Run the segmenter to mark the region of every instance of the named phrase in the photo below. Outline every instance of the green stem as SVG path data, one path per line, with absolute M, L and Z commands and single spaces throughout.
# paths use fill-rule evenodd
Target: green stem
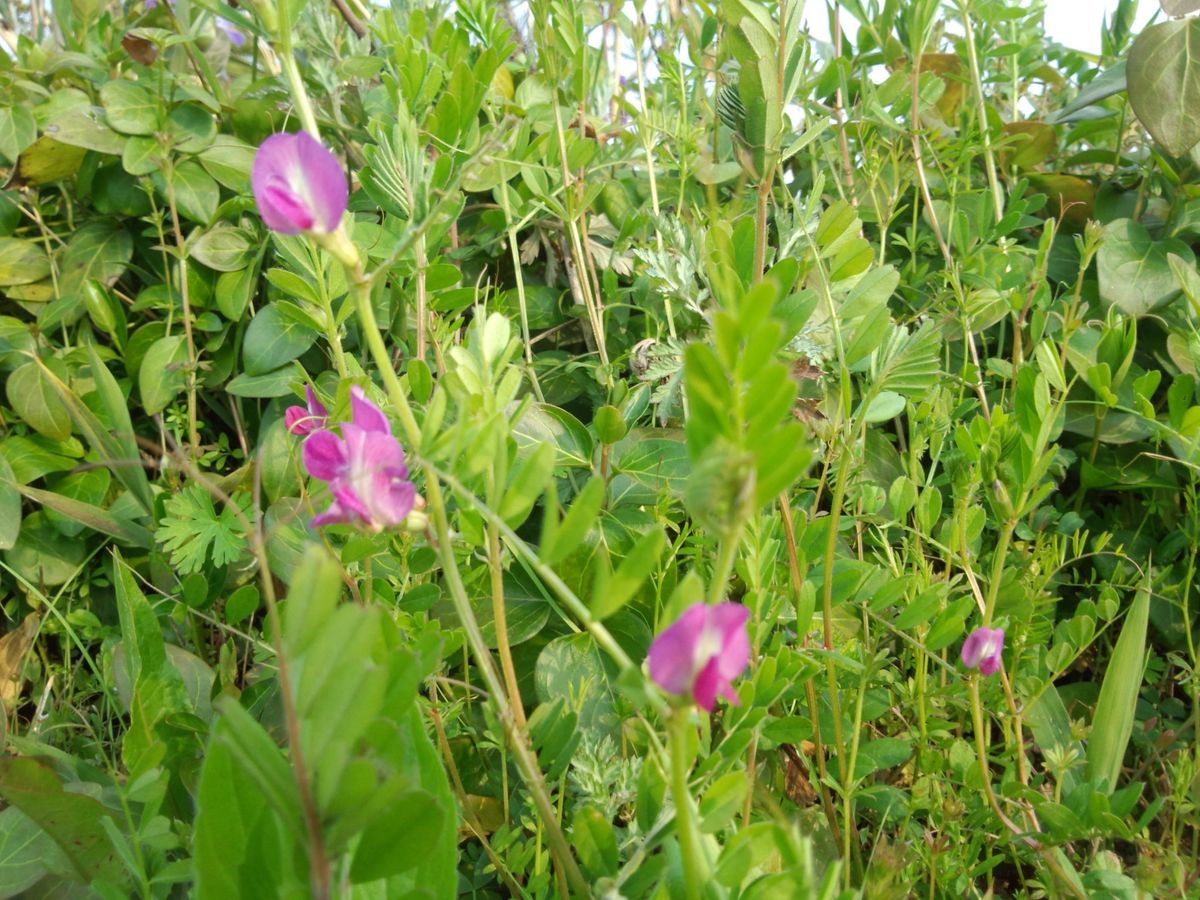
M 692 762 L 689 751 L 689 737 L 688 706 L 674 711 L 669 721 L 669 734 L 671 765 L 671 782 L 686 894 L 688 900 L 700 900 L 702 893 L 702 884 L 708 879 L 708 865 L 700 840 L 699 827 L 688 786 L 688 776 Z
M 987 120 L 986 107 L 972 24 L 967 0 L 960 0 L 959 4 L 963 25 L 969 65 L 976 97 L 979 126 L 983 142 L 985 163 L 990 188 L 993 196 L 994 218 L 997 223 L 1003 218 L 1003 207 L 1004 199 L 998 177 L 991 141 L 989 124 Z
M 504 729 L 521 775 L 534 800 L 557 862 L 570 885 L 573 895 L 590 896 L 590 889 L 573 857 L 557 818 L 539 766 L 525 735 L 517 725 L 516 717 L 468 597 L 454 556 L 450 527 L 440 483 L 433 467 L 422 461 L 428 510 L 446 583 L 473 657 L 486 685 L 498 719 Z M 359 264 L 349 273 L 359 320 L 371 353 L 410 447 L 415 449 L 421 446 L 421 431 L 392 363 L 376 320 L 370 298 L 371 282 L 364 278 Z
M 1017 523 L 1015 518 L 1009 518 L 1002 527 L 993 558 L 993 564 L 986 597 L 983 621 L 984 627 L 990 627 L 993 617 L 1004 566 L 1014 530 Z

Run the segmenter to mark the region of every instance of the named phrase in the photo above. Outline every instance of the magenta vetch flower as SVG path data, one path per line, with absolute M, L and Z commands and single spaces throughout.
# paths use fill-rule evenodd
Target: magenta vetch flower
M 318 399 L 310 384 L 305 386 L 306 399 L 306 406 L 292 406 L 287 408 L 285 412 L 285 421 L 288 431 L 295 435 L 304 436 L 324 428 L 328 417 L 328 410 Z
M 262 219 L 270 229 L 288 235 L 302 233 L 327 234 L 337 230 L 347 205 L 348 191 L 346 177 L 340 162 L 332 153 L 306 132 L 273 134 L 258 147 L 252 167 L 252 188 Z
M 734 704 L 740 702 L 730 683 L 744 671 L 749 662 L 750 648 L 746 627 L 749 609 L 734 602 L 724 602 L 711 606 L 701 603 L 693 604 L 670 626 L 656 637 L 649 650 L 648 661 L 651 678 L 667 692 L 681 696 L 690 696 L 702 709 L 712 712 L 718 693 Z
M 1004 629 L 992 629 L 982 626 L 975 629 L 966 639 L 961 650 L 961 660 L 964 666 L 971 669 L 978 668 L 981 675 L 990 676 L 1000 669 L 1004 638 Z
M 379 408 L 367 400 L 361 388 L 351 387 L 351 421 L 340 425 L 341 437 L 328 430 L 318 430 L 307 436 L 302 449 L 304 465 L 310 475 L 328 483 L 333 498 L 328 508 L 312 520 L 313 527 L 337 523 L 356 525 L 377 531 L 403 524 L 417 501 L 414 485 L 410 482 L 403 449 L 391 432 L 386 418 Z

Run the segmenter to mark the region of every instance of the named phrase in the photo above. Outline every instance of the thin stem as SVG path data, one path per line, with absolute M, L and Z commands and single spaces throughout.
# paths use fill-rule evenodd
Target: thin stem
M 523 731 L 526 729 L 526 719 L 520 695 L 508 634 L 500 540 L 498 530 L 494 524 L 488 527 L 487 542 L 488 563 L 491 576 L 492 604 L 497 651 L 517 727 Z
M 671 766 L 671 782 L 686 894 L 688 900 L 701 900 L 702 886 L 708 876 L 708 866 L 700 840 L 699 828 L 688 785 L 688 776 L 691 766 L 689 747 L 689 709 L 685 707 L 675 710 L 669 721 L 669 735 Z
M 958 0 L 962 19 L 970 69 L 977 102 L 977 114 L 984 147 L 985 166 L 993 198 L 994 218 L 997 223 L 1003 218 L 1003 194 L 999 181 L 992 146 L 980 71 L 968 0 Z
M 173 173 L 169 167 L 165 180 L 169 208 L 178 255 L 177 259 L 180 271 L 179 286 L 182 308 L 182 316 L 188 355 L 188 363 L 186 375 L 188 422 L 188 440 L 190 452 L 194 455 L 199 455 L 200 444 L 198 432 L 198 420 L 196 382 L 197 356 L 192 327 L 192 320 L 190 304 L 187 255 L 184 250 L 184 241 L 177 207 Z
M 436 471 L 429 463 L 422 462 L 428 509 L 447 586 L 473 658 L 484 680 L 497 716 L 509 741 L 518 767 L 535 803 L 556 860 L 572 890 L 580 896 L 590 896 L 591 891 L 572 855 L 559 823 L 542 774 L 526 736 L 517 726 L 515 716 L 464 587 L 454 554 L 444 498 Z M 364 278 L 360 266 L 350 272 L 357 312 L 370 351 L 410 446 L 415 448 L 421 445 L 421 432 L 382 338 L 370 300 L 371 282 Z

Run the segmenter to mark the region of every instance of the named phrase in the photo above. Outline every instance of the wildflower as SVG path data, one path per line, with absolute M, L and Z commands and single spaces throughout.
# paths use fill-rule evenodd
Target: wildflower
M 961 662 L 969 669 L 977 668 L 982 675 L 987 676 L 994 674 L 1000 668 L 1004 639 L 1004 629 L 992 629 L 982 626 L 975 629 L 967 638 L 961 650 Z
M 656 637 L 649 650 L 648 661 L 651 678 L 667 692 L 681 696 L 689 696 L 701 707 L 711 713 L 718 693 L 737 705 L 738 698 L 730 683 L 743 672 L 749 662 L 750 648 L 746 628 L 749 610 L 738 603 L 726 602 L 710 606 L 700 603 L 693 604 L 670 626 Z
M 340 523 L 361 526 L 374 531 L 403 524 L 414 507 L 416 496 L 414 485 L 410 482 L 403 449 L 391 433 L 386 416 L 368 400 L 358 386 L 351 388 L 352 421 L 340 425 L 341 437 L 328 430 L 318 430 L 308 436 L 302 447 L 304 465 L 310 475 L 328 483 L 333 498 L 328 508 L 312 520 L 312 526 Z
M 285 412 L 285 421 L 288 431 L 295 435 L 306 436 L 311 433 L 325 428 L 328 412 L 325 406 L 321 403 L 310 385 L 306 385 L 305 389 L 306 397 L 306 406 L 290 406 Z
M 345 174 L 340 163 L 332 153 L 306 132 L 272 134 L 258 148 L 252 167 L 252 186 L 259 212 L 267 226 L 273 230 L 288 235 L 309 232 L 315 235 L 325 235 L 334 232 L 338 227 L 347 206 L 348 190 Z

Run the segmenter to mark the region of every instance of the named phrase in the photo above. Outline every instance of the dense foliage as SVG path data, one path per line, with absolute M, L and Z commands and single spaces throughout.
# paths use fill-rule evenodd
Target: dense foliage
M 1136 0 L 1117 2 L 1093 58 L 1046 39 L 1039 5 L 1011 0 L 843 0 L 830 6 L 832 46 L 804 34 L 798 0 L 659 3 L 303 0 L 35 1 L 0 7 L 0 596 L 8 631 L 0 641 L 0 897 L 624 897 L 1191 896 L 1200 878 L 1200 773 L 1196 547 L 1200 541 L 1200 20 L 1194 0 L 1163 0 L 1162 20 L 1132 35 Z

